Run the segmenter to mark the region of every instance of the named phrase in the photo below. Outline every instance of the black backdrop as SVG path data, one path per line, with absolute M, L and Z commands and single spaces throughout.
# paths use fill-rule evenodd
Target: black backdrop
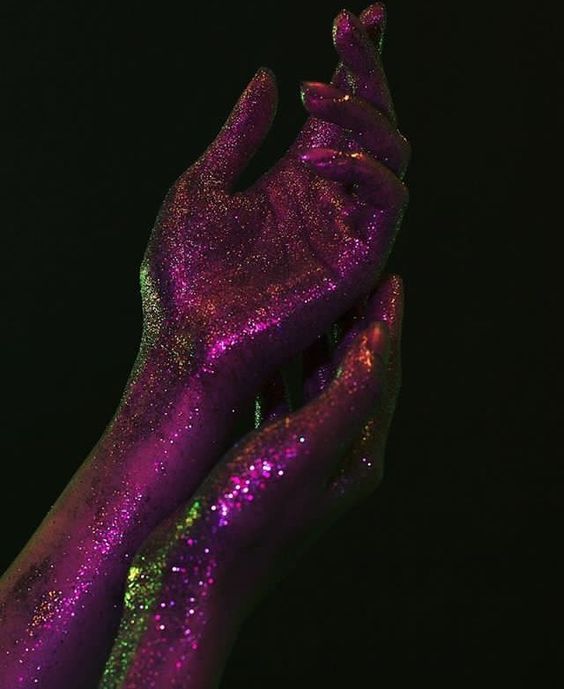
M 246 623 L 226 671 L 222 687 L 409 687 L 432 682 L 436 687 L 553 687 L 564 682 L 562 617 L 564 469 L 552 444 L 558 437 L 558 263 L 558 154 L 560 27 L 552 5 L 537 3 L 390 2 L 384 60 L 403 129 L 415 150 L 408 178 L 412 199 L 391 264 L 405 279 L 407 300 L 404 340 L 404 385 L 389 445 L 386 480 L 377 493 L 330 531 Z M 273 133 L 246 177 L 250 180 L 287 147 L 304 118 L 297 87 L 300 79 L 328 79 L 335 61 L 329 33 L 337 2 L 190 3 L 171 0 L 143 4 L 121 0 L 80 3 L 66 1 L 5 4 L 2 206 L 2 268 L 4 451 L 1 485 L 2 565 L 8 566 L 95 442 L 114 410 L 135 355 L 140 331 L 138 267 L 153 220 L 168 185 L 206 147 L 249 78 L 262 63 L 278 75 L 282 100 Z

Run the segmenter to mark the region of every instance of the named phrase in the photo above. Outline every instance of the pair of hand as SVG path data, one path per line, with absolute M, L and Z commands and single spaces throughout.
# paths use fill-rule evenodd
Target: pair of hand
M 313 372 L 305 382 L 306 404 L 295 413 L 285 413 L 283 399 L 270 398 L 275 403 L 268 422 L 238 442 L 208 476 L 191 501 L 159 526 L 138 552 L 129 571 L 124 616 L 102 682 L 101 689 L 192 688 L 215 687 L 239 625 L 267 587 L 283 575 L 286 567 L 336 516 L 376 488 L 382 476 L 384 448 L 400 380 L 399 346 L 402 309 L 401 283 L 393 277 L 383 283 L 364 307 L 331 358 Z
M 140 353 L 118 411 L 99 442 L 28 545 L 0 582 L 0 686 L 46 689 L 87 689 L 100 673 L 119 621 L 124 579 L 128 576 L 124 616 L 102 682 L 102 687 L 212 687 L 239 623 L 258 593 L 277 576 L 282 564 L 340 512 L 374 487 L 381 476 L 383 450 L 399 382 L 399 345 L 402 297 L 400 279 L 391 277 L 377 284 L 408 200 L 402 180 L 410 147 L 399 132 L 381 61 L 384 9 L 378 2 L 357 18 L 343 10 L 335 20 L 333 38 L 341 61 L 330 84 L 303 83 L 301 96 L 310 116 L 289 152 L 248 190 L 233 193 L 237 178 L 268 132 L 277 103 L 274 76 L 263 68 L 253 77 L 216 140 L 170 189 L 157 218 L 141 268 L 144 326 Z M 275 373 L 293 356 L 305 350 L 308 374 L 304 387 L 305 405 L 296 411 L 288 410 Z M 237 444 L 225 456 L 233 410 L 249 402 L 262 390 L 263 426 Z M 323 348 L 324 334 L 341 318 L 342 340 Z
M 229 193 L 239 174 L 268 131 L 277 102 L 273 74 L 259 69 L 218 137 L 194 166 L 182 175 L 170 191 L 157 222 L 141 269 L 148 348 L 163 340 L 179 363 L 189 354 L 203 359 L 206 368 L 249 371 L 259 382 L 350 307 L 348 328 L 333 352 L 328 339 L 317 341 L 316 361 L 304 383 L 305 406 L 290 414 L 281 386 L 274 381 L 263 398 L 262 425 L 238 442 L 213 469 L 190 501 L 159 526 L 139 550 L 130 569 L 121 626 L 102 681 L 102 688 L 179 687 L 215 686 L 225 656 L 240 623 L 267 586 L 280 577 L 287 563 L 339 514 L 374 489 L 382 478 L 385 443 L 400 383 L 401 281 L 392 275 L 367 297 L 386 259 L 407 200 L 403 179 L 410 147 L 396 129 L 395 117 L 379 57 L 383 25 L 382 5 L 370 7 L 360 19 L 344 11 L 335 19 L 334 42 L 342 61 L 331 85 L 311 82 L 302 86 L 303 102 L 312 116 L 288 154 L 247 192 Z

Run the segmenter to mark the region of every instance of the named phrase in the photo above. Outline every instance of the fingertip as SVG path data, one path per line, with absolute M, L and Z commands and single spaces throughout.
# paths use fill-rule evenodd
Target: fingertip
M 333 30 L 335 31 L 341 29 L 348 23 L 350 23 L 350 19 L 352 15 L 349 9 L 343 7 L 337 14 L 334 19 L 333 24 Z
M 272 69 L 267 66 L 261 65 L 257 70 L 255 76 L 257 76 L 274 81 L 276 81 L 275 75 Z
M 387 17 L 386 8 L 383 3 L 377 2 L 365 9 L 360 15 L 360 20 L 370 38 L 376 45 L 379 52 L 381 52 Z
M 354 29 L 358 20 L 356 18 L 348 9 L 343 8 L 336 16 L 333 23 L 333 41 L 336 46 L 343 43 L 350 36 Z
M 199 159 L 200 166 L 207 171 L 209 179 L 218 181 L 227 188 L 231 187 L 254 155 L 270 130 L 273 121 L 276 114 L 278 99 L 278 90 L 274 74 L 269 68 L 262 66 L 257 70 L 244 89 L 218 134 Z
M 364 9 L 360 14 L 359 18 L 364 27 L 369 31 L 384 31 L 387 15 L 386 8 L 384 3 L 376 2 Z
M 262 66 L 258 67 L 250 82 L 259 80 L 260 81 L 275 81 L 275 75 L 272 69 L 264 65 L 260 65 Z
M 254 87 L 266 92 L 270 97 L 270 102 L 277 102 L 278 96 L 277 80 L 275 74 L 269 67 L 261 66 L 254 75 L 250 83 Z

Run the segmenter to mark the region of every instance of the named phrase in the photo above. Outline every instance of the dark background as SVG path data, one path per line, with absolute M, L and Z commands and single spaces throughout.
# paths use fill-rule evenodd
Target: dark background
M 405 279 L 404 383 L 387 455 L 387 477 L 377 493 L 329 532 L 246 624 L 225 673 L 224 689 L 380 686 L 393 689 L 433 683 L 434 687 L 557 687 L 564 681 L 562 620 L 564 468 L 557 452 L 562 414 L 558 333 L 561 223 L 558 219 L 562 29 L 553 3 L 390 2 L 384 60 L 403 130 L 415 151 L 407 180 L 412 198 L 391 265 Z M 2 144 L 2 278 L 4 446 L 1 486 L 2 566 L 14 558 L 102 432 L 116 406 L 136 352 L 141 329 L 137 270 L 152 222 L 169 184 L 205 149 L 256 68 L 266 64 L 279 76 L 280 112 L 271 137 L 248 174 L 249 181 L 284 151 L 305 117 L 297 94 L 300 79 L 328 80 L 335 61 L 329 30 L 338 2 L 191 3 L 166 0 L 155 2 L 69 2 L 4 3 Z

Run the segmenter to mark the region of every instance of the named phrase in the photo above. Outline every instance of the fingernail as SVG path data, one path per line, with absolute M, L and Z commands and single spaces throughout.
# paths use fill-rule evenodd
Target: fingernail
M 385 361 L 387 360 L 390 348 L 389 345 L 390 335 L 388 325 L 383 321 L 378 321 L 367 328 L 367 341 L 370 348 L 373 353 L 381 357 Z
M 354 30 L 356 23 L 356 18 L 348 9 L 342 9 L 336 17 L 333 26 L 333 39 L 336 40 L 348 35 Z
M 322 167 L 333 163 L 336 161 L 342 156 L 341 152 L 332 149 L 320 148 L 310 149 L 300 154 L 300 159 L 305 163 L 313 165 L 317 167 Z
M 342 98 L 345 94 L 339 89 L 331 85 L 321 82 L 303 81 L 300 85 L 302 95 L 302 99 L 312 97 L 320 99 L 335 99 Z

